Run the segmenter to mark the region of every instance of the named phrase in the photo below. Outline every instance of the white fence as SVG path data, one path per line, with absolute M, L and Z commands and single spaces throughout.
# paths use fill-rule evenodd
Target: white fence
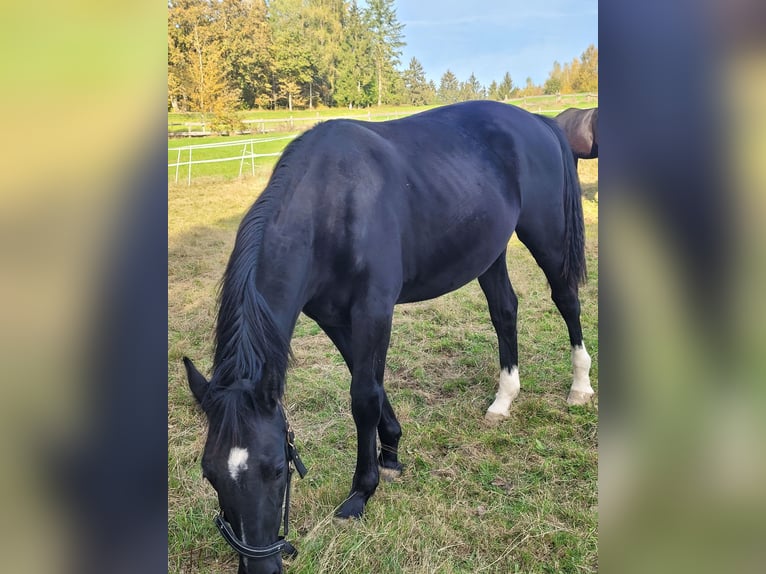
M 175 167 L 175 182 L 178 183 L 180 168 L 185 165 L 187 169 L 187 182 L 190 186 L 193 165 L 215 163 L 240 161 L 239 177 L 249 159 L 252 175 L 255 175 L 255 159 L 263 157 L 279 157 L 282 152 L 258 154 L 254 153 L 254 145 L 277 141 L 294 139 L 298 134 L 274 138 L 241 140 L 230 142 L 225 142 L 184 146 L 169 149 L 169 152 L 177 151 L 176 162 L 167 164 L 169 169 Z M 195 150 L 219 148 L 226 148 L 228 147 L 241 148 L 241 153 L 235 156 L 220 158 L 193 160 L 193 154 Z M 186 159 L 182 161 L 184 154 Z
M 334 116 L 320 116 L 318 113 L 314 116 L 259 119 L 246 119 L 239 122 L 251 128 L 244 133 L 258 132 L 262 134 L 272 131 L 281 131 L 304 130 L 319 122 L 334 119 L 362 119 L 370 121 L 394 119 L 415 113 L 414 111 L 402 112 L 374 113 L 370 109 L 366 113 L 358 114 L 350 114 Z M 207 129 L 210 122 L 176 122 L 168 124 L 169 128 L 175 126 L 184 126 L 187 130 L 179 132 L 168 132 L 169 137 L 201 137 L 215 134 Z M 192 131 L 193 127 L 201 128 L 201 131 Z
M 265 157 L 278 157 L 282 152 L 255 154 L 254 146 L 263 143 L 294 139 L 298 134 L 286 136 L 261 139 L 251 139 L 209 144 L 192 145 L 170 148 L 168 153 L 177 152 L 176 163 L 168 163 L 168 169 L 175 168 L 175 182 L 178 183 L 181 167 L 186 166 L 187 183 L 191 185 L 192 165 L 240 161 L 239 177 L 241 177 L 248 160 L 253 175 L 255 175 L 255 159 Z M 391 119 L 411 115 L 415 111 L 374 114 L 369 111 L 367 113 L 329 117 L 315 117 L 245 120 L 241 123 L 256 125 L 258 130 L 262 132 L 268 131 L 267 124 L 281 123 L 294 130 L 297 123 L 316 123 L 331 119 L 363 119 L 372 120 Z M 525 97 L 507 101 L 508 103 L 521 104 L 529 110 L 535 112 L 560 113 L 567 108 L 543 110 L 540 105 L 536 111 L 534 101 L 555 99 L 556 103 L 566 104 L 566 100 L 578 98 L 593 102 L 598 106 L 598 94 L 569 94 L 557 96 L 546 95 Z M 239 154 L 229 157 L 193 160 L 194 150 L 235 147 L 241 150 Z M 212 135 L 204 132 L 206 124 L 199 122 L 186 122 L 185 124 L 190 131 L 191 126 L 203 126 L 203 132 L 194 135 Z

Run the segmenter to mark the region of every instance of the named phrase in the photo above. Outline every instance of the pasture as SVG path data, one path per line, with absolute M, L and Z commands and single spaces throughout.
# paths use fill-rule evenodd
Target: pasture
M 356 434 L 350 408 L 348 370 L 332 344 L 312 321 L 301 316 L 292 343 L 295 361 L 287 376 L 285 401 L 303 461 L 310 471 L 306 478 L 293 480 L 290 537 L 301 554 L 285 564 L 289 574 L 330 573 L 597 572 L 597 485 L 598 409 L 597 402 L 585 407 L 568 407 L 565 402 L 572 375 L 566 327 L 550 298 L 546 280 L 525 247 L 514 236 L 508 248 L 509 273 L 519 299 L 519 358 L 522 390 L 507 420 L 498 425 L 486 424 L 482 416 L 496 393 L 498 372 L 497 342 L 484 298 L 476 281 L 440 299 L 397 307 L 385 375 L 388 394 L 404 430 L 399 455 L 405 467 L 402 477 L 392 483 L 382 482 L 360 522 L 338 523 L 332 518 L 335 507 L 346 497 L 355 460 Z M 187 387 L 181 356 L 188 355 L 206 375 L 211 367 L 216 290 L 230 252 L 240 218 L 266 184 L 274 160 L 258 165 L 255 178 L 201 177 L 169 187 L 168 299 L 169 573 L 236 573 L 238 558 L 219 535 L 212 521 L 218 507 L 214 490 L 202 479 L 199 460 L 204 443 L 205 421 Z M 588 282 L 581 290 L 583 338 L 593 359 L 591 382 L 598 391 L 598 205 L 598 160 L 579 162 L 587 238 Z
M 271 168 L 277 160 L 273 157 L 258 157 L 242 160 L 242 156 L 248 154 L 265 155 L 281 152 L 290 143 L 290 139 L 318 122 L 338 116 L 338 110 L 332 110 L 333 116 L 304 116 L 312 122 L 295 123 L 291 131 L 287 124 L 271 125 L 287 131 L 275 131 L 268 133 L 255 133 L 225 136 L 217 135 L 210 136 L 174 138 L 168 140 L 168 181 L 182 183 L 186 182 L 189 175 L 189 161 L 211 163 L 194 163 L 191 167 L 191 181 L 196 180 L 200 177 L 218 177 L 222 179 L 230 180 L 240 177 L 251 177 L 253 168 Z M 382 112 L 372 121 L 380 121 L 424 111 L 430 107 L 410 108 L 412 109 L 393 108 L 398 112 L 390 112 L 391 116 Z M 232 144 L 221 147 L 211 147 L 189 150 L 189 146 L 209 145 L 210 144 Z M 556 111 L 542 111 L 541 115 L 552 117 L 556 115 Z M 270 121 L 278 117 L 280 112 L 275 112 Z M 229 157 L 230 161 L 218 161 Z M 259 174 L 264 170 L 258 169 Z

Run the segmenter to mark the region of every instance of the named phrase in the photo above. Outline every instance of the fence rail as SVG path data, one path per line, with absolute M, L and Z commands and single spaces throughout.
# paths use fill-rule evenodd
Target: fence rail
M 334 116 L 322 116 L 318 114 L 316 116 L 276 118 L 250 119 L 240 120 L 240 123 L 251 126 L 250 134 L 253 130 L 252 126 L 256 126 L 256 132 L 265 133 L 269 131 L 276 131 L 276 127 L 271 130 L 272 126 L 284 126 L 289 130 L 296 129 L 296 124 L 314 124 L 333 119 L 364 119 L 369 121 L 383 119 L 394 119 L 411 115 L 416 111 L 380 113 L 376 114 L 371 112 L 361 114 L 349 114 Z M 169 122 L 168 127 L 184 126 L 187 130 L 176 132 L 168 132 L 169 137 L 177 137 L 186 135 L 190 137 L 199 137 L 213 135 L 215 134 L 205 128 L 212 122 L 197 121 L 199 122 Z M 201 127 L 202 131 L 192 131 L 191 127 Z
M 241 177 L 246 161 L 250 160 L 251 172 L 255 176 L 255 159 L 265 157 L 278 157 L 283 152 L 264 153 L 258 154 L 254 153 L 254 145 L 277 141 L 294 139 L 297 134 L 273 138 L 240 140 L 232 142 L 224 142 L 183 146 L 169 148 L 169 152 L 177 152 L 176 162 L 167 164 L 169 169 L 175 167 L 175 180 L 177 184 L 181 166 L 187 166 L 187 184 L 191 185 L 192 165 L 240 161 L 239 177 Z M 228 147 L 242 147 L 240 155 L 222 158 L 204 159 L 193 160 L 193 154 L 194 150 L 227 148 Z M 185 162 L 181 159 L 183 153 L 189 154 Z
M 260 133 L 275 131 L 280 124 L 290 130 L 296 129 L 296 125 L 310 124 L 332 119 L 365 119 L 369 121 L 383 119 L 392 119 L 409 115 L 416 111 L 374 113 L 371 109 L 364 113 L 350 114 L 344 114 L 336 116 L 322 116 L 318 112 L 313 116 L 290 116 L 283 118 L 246 119 L 239 122 L 252 128 L 248 132 L 256 131 Z M 505 100 L 508 103 L 518 105 L 534 112 L 544 112 L 558 113 L 564 109 L 543 109 L 542 102 L 547 101 L 551 103 L 564 103 L 568 101 L 598 101 L 598 93 L 591 93 L 526 96 Z M 185 135 L 189 137 L 199 137 L 213 135 L 214 132 L 207 129 L 211 122 L 201 121 L 189 121 L 185 122 L 168 122 L 168 137 L 180 137 Z M 183 126 L 185 130 L 173 132 L 170 128 Z M 191 128 L 202 128 L 201 130 L 195 131 Z
M 241 140 L 236 141 L 182 146 L 169 148 L 169 153 L 176 152 L 176 162 L 167 164 L 169 169 L 175 168 L 175 182 L 178 182 L 181 169 L 185 165 L 187 184 L 191 185 L 192 165 L 232 162 L 240 161 L 239 174 L 240 178 L 248 161 L 252 172 L 255 176 L 255 159 L 280 156 L 282 152 L 264 153 L 254 153 L 254 146 L 275 141 L 295 139 L 296 134 L 286 136 Z M 316 123 L 333 119 L 359 119 L 374 120 L 399 118 L 414 114 L 416 110 L 404 112 L 393 112 L 373 114 L 371 110 L 362 114 L 347 114 L 329 117 L 320 116 L 306 117 L 271 118 L 242 120 L 242 124 L 259 125 L 261 133 L 267 133 L 266 126 L 274 124 L 286 125 L 291 129 L 296 129 L 295 124 Z M 598 93 L 575 94 L 530 96 L 508 100 L 508 103 L 522 103 L 528 111 L 558 114 L 567 108 L 553 109 L 544 109 L 538 102 L 545 99 L 553 103 L 565 103 L 565 100 L 582 100 L 598 102 Z M 229 147 L 241 148 L 241 153 L 235 156 L 193 160 L 194 151 Z M 202 126 L 203 132 L 194 132 L 194 135 L 214 135 L 206 130 L 207 122 L 182 122 L 168 125 L 183 125 L 187 127 L 187 133 L 192 134 L 191 126 Z

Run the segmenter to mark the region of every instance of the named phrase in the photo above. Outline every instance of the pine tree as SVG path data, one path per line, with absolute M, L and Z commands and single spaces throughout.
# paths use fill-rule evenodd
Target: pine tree
M 362 14 L 357 5 L 356 0 L 352 0 L 343 19 L 343 40 L 338 62 L 338 74 L 333 95 L 334 100 L 342 106 L 369 106 L 373 103 L 374 81 L 375 74 L 372 53 L 372 41 L 370 33 L 364 23 Z
M 461 84 L 460 91 L 460 99 L 463 101 L 481 99 L 485 96 L 485 90 L 473 73 L 472 72 L 467 81 Z
M 413 105 L 424 105 L 430 103 L 429 98 L 429 85 L 426 79 L 422 65 L 414 56 L 410 62 L 409 66 L 403 73 L 404 87 L 408 102 Z
M 372 53 L 376 68 L 377 90 L 377 103 L 379 107 L 383 102 L 384 76 L 395 74 L 395 66 L 399 64 L 400 48 L 406 45 L 404 41 L 402 32 L 404 25 L 398 22 L 394 5 L 394 0 L 368 0 L 368 9 L 364 12 L 367 24 L 371 33 L 372 47 Z
M 440 81 L 440 85 L 438 89 L 437 94 L 439 101 L 444 104 L 450 104 L 459 101 L 460 93 L 460 85 L 456 76 L 448 69 L 443 75 Z
M 514 91 L 514 88 L 511 76 L 509 72 L 506 72 L 501 82 L 498 87 L 498 98 L 501 102 L 510 99 Z

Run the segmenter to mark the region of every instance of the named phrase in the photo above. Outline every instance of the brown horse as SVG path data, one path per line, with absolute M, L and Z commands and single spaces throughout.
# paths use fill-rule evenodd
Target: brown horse
M 598 157 L 598 131 L 597 127 L 598 117 L 598 108 L 586 109 L 569 108 L 554 118 L 564 131 L 573 153 L 576 167 L 579 159 L 594 159 Z

